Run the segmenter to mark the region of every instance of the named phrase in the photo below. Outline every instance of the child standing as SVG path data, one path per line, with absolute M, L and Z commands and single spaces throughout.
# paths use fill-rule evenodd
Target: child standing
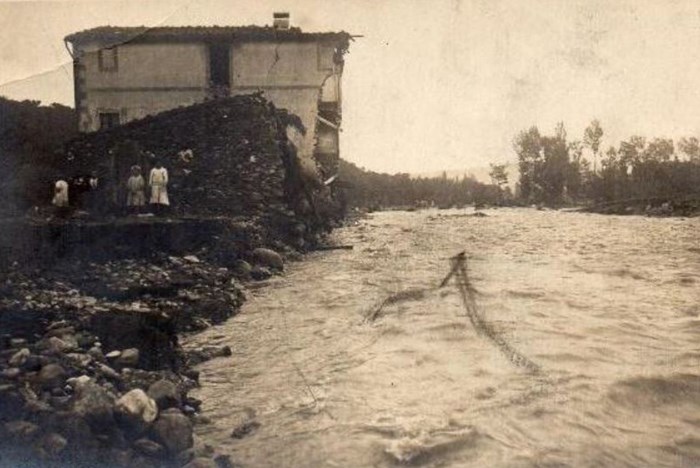
M 131 167 L 131 175 L 127 182 L 127 206 L 132 211 L 139 212 L 145 204 L 145 181 L 141 173 L 141 168 L 136 165 Z

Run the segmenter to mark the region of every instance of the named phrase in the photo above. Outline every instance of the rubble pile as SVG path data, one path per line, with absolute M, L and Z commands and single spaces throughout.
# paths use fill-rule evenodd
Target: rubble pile
M 0 464 L 36 459 L 60 466 L 231 466 L 226 458 L 215 454 L 211 448 L 195 446 L 191 426 L 197 419 L 200 402 L 188 396 L 187 391 L 197 385 L 198 374 L 190 366 L 216 356 L 231 355 L 228 348 L 202 348 L 185 355 L 177 344 L 177 332 L 201 329 L 235 314 L 243 299 L 240 284 L 231 270 L 202 261 L 194 255 L 179 257 L 162 255 L 156 259 L 142 260 L 126 259 L 100 263 L 74 261 L 56 265 L 46 272 L 27 271 L 19 265 L 9 271 L 0 287 L 0 444 L 5 445 Z
M 160 160 L 169 172 L 168 190 L 173 214 L 180 216 L 240 216 L 274 230 L 276 234 L 297 239 L 310 232 L 318 222 L 301 203 L 302 192 L 296 153 L 287 137 L 287 126 L 306 132 L 299 118 L 275 107 L 258 94 L 219 99 L 168 111 L 111 129 L 84 135 L 71 141 L 65 149 L 65 173 L 71 177 L 95 172 L 101 181 L 98 206 L 123 207 L 126 198 L 125 185 L 132 165 L 140 165 L 146 179 L 156 160 Z

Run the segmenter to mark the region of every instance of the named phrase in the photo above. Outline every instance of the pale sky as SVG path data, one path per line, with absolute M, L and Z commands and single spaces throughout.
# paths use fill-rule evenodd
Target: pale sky
M 700 2 L 664 0 L 424 0 L 100 0 L 94 1 L 0 2 L 0 95 L 73 105 L 72 66 L 62 38 L 72 32 L 102 25 L 270 25 L 273 11 L 290 11 L 292 24 L 308 31 L 344 31 L 365 36 L 351 45 L 343 76 L 343 132 L 341 136 L 341 156 L 374 171 L 419 173 L 463 169 L 516 159 L 510 143 L 517 132 L 533 124 L 550 133 L 557 121 L 564 121 L 570 138 L 580 138 L 584 127 L 594 117 L 602 122 L 605 146 L 634 134 L 675 138 L 700 134 Z

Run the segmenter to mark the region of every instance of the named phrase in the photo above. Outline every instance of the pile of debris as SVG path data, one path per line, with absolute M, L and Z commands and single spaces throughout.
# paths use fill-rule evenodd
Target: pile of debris
M 169 172 L 168 190 L 174 214 L 180 216 L 242 216 L 282 235 L 294 238 L 312 233 L 323 222 L 309 208 L 308 193 L 294 146 L 287 137 L 288 126 L 303 134 L 306 130 L 298 117 L 276 108 L 258 93 L 214 100 L 168 111 L 111 129 L 84 135 L 70 142 L 65 149 L 65 176 L 72 177 L 95 173 L 101 182 L 92 204 L 113 209 L 124 206 L 126 198 L 125 187 L 132 165 L 140 165 L 146 178 L 156 161 L 161 161 Z M 316 192 L 317 197 L 326 197 Z
M 270 270 L 283 267 L 280 257 L 265 249 L 259 249 L 250 254 L 255 267 L 233 270 L 205 262 L 193 255 L 174 257 L 163 254 L 147 260 L 124 259 L 98 263 L 75 260 L 58 264 L 44 271 L 29 271 L 18 265 L 9 271 L 0 287 L 0 413 L 0 452 L 5 454 L 0 463 L 18 464 L 21 458 L 65 466 L 231 466 L 226 457 L 215 455 L 213 448 L 197 446 L 192 435 L 192 426 L 198 417 L 200 402 L 186 393 L 198 384 L 198 373 L 190 367 L 213 357 L 230 355 L 231 349 L 210 347 L 194 350 L 186 355 L 178 345 L 177 332 L 201 329 L 225 319 L 236 313 L 243 299 L 239 279 L 247 276 L 253 268 Z

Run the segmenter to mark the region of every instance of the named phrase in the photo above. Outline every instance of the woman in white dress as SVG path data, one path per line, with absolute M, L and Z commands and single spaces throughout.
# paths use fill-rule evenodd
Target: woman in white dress
M 160 162 L 156 162 L 155 167 L 150 171 L 149 184 L 151 187 L 151 197 L 150 202 L 157 209 L 161 208 L 165 206 L 169 206 L 169 200 L 167 191 L 168 177 L 168 173 L 167 171 Z

